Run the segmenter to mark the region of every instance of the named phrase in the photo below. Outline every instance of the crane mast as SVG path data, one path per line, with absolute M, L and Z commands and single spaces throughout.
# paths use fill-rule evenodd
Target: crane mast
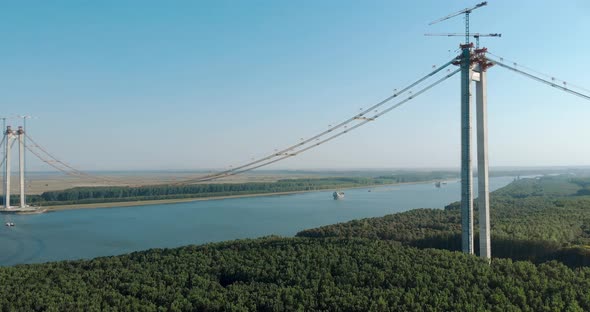
M 469 44 L 469 16 L 472 11 L 476 9 L 487 5 L 487 1 L 478 4 L 473 7 L 464 9 L 455 13 L 450 14 L 446 16 L 436 20 L 429 23 L 429 25 L 432 25 L 449 19 L 462 14 L 465 14 L 465 44 Z

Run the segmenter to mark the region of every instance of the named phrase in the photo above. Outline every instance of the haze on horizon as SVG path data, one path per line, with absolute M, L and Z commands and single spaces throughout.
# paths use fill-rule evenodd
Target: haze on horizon
M 94 2 L 42 1 L 4 3 L 0 5 L 3 45 L 0 55 L 4 74 L 0 76 L 3 92 L 2 116 L 29 114 L 38 118 L 28 121 L 28 134 L 62 160 L 81 170 L 151 170 L 229 168 L 262 156 L 311 136 L 377 102 L 454 57 L 461 38 L 425 37 L 423 33 L 458 33 L 464 31 L 461 17 L 428 27 L 430 21 L 474 4 L 470 1 L 364 2 L 344 1 L 256 2 L 210 1 L 167 3 L 156 1 L 109 1 Z M 377 121 L 308 152 L 268 167 L 267 169 L 457 168 L 459 163 L 459 81 L 457 75 Z M 589 122 L 590 102 L 498 68 L 489 71 L 489 154 L 491 167 L 590 166 Z M 471 15 L 471 32 L 502 33 L 502 38 L 482 38 L 482 44 L 494 53 L 590 90 L 586 53 L 590 44 L 580 38 L 579 31 L 590 28 L 590 3 L 581 0 L 564 3 L 497 0 Z M 29 170 L 50 169 L 28 154 Z M 14 127 L 21 123 L 17 120 L 9 121 Z

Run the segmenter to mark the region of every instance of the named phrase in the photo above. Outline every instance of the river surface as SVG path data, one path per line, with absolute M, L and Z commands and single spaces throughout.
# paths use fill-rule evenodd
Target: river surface
M 67 210 L 35 215 L 0 215 L 4 222 L 15 222 L 15 227 L 0 226 L 0 266 L 114 255 L 153 248 L 164 248 L 270 235 L 292 236 L 301 230 L 360 218 L 375 217 L 417 208 L 442 208 L 449 203 L 460 200 L 460 182 L 451 181 L 437 189 L 433 183 L 410 184 L 374 187 L 345 190 L 345 198 L 341 200 L 332 200 L 332 191 L 326 191 L 274 196 L 240 198 L 130 207 Z M 490 190 L 495 190 L 512 182 L 513 177 L 496 177 L 490 179 Z M 478 183 L 474 180 L 475 189 Z

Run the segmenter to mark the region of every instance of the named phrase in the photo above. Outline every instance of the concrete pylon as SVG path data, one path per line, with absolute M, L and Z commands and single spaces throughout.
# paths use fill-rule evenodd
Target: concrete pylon
M 10 126 L 7 126 L 5 133 L 5 158 L 5 181 L 4 185 L 5 189 L 4 195 L 5 193 L 5 209 L 10 209 L 10 196 L 11 164 L 11 146 L 10 141 L 13 135 L 12 131 Z
M 19 148 L 19 175 L 20 197 L 20 208 L 26 208 L 25 193 L 25 184 L 24 153 L 25 153 L 24 146 L 24 131 L 23 127 L 19 127 L 17 132 L 18 136 Z
M 488 163 L 488 143 L 487 120 L 487 72 L 479 67 L 479 78 L 476 82 L 476 101 L 477 135 L 478 180 L 478 199 L 479 221 L 479 233 L 480 257 L 486 259 L 491 259 L 490 211 L 489 202 L 489 186 Z
M 472 192 L 473 186 L 471 151 L 471 81 L 473 72 L 471 66 L 471 53 L 469 45 L 464 45 L 463 48 L 461 63 L 461 212 L 462 244 L 462 249 L 463 253 L 474 254 L 473 218 L 473 196 Z

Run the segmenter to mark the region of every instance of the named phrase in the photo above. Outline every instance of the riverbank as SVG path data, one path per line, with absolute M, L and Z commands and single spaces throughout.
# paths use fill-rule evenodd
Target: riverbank
M 274 235 L 290 237 L 303 230 L 355 220 L 378 217 L 407 211 L 417 207 L 439 209 L 460 199 L 460 183 L 450 182 L 438 189 L 433 183 L 410 183 L 377 187 L 367 187 L 342 190 L 346 193 L 344 200 L 332 200 L 333 189 L 289 195 L 273 194 L 226 200 L 195 201 L 178 204 L 157 204 L 150 202 L 143 206 L 115 209 L 90 209 L 106 207 L 105 203 L 84 209 L 77 205 L 71 209 L 33 215 L 0 215 L 4 222 L 13 222 L 15 227 L 0 226 L 0 266 L 53 261 L 85 259 L 117 255 L 155 248 L 170 248 L 188 245 L 201 244 Z M 490 190 L 495 190 L 513 181 L 512 177 L 490 178 Z
M 385 184 L 379 184 L 348 187 L 341 187 L 313 190 L 309 190 L 282 192 L 275 192 L 251 194 L 230 195 L 222 196 L 216 196 L 196 198 L 170 199 L 133 201 L 112 202 L 104 203 L 80 204 L 65 205 L 43 206 L 44 212 L 51 212 L 67 210 L 88 209 L 109 208 L 128 207 L 152 205 L 181 203 L 201 201 L 230 199 L 239 198 L 257 197 L 276 196 L 297 194 L 315 192 L 322 192 L 329 191 L 333 189 L 343 190 L 386 186 L 419 184 L 428 184 L 440 180 L 428 180 L 430 181 L 409 182 Z M 443 182 L 449 182 L 458 181 L 455 179 L 446 180 Z
M 48 212 L 65 210 L 82 209 L 107 208 L 128 207 L 139 206 L 165 204 L 169 204 L 191 202 L 199 201 L 218 200 L 237 198 L 272 196 L 286 195 L 319 191 L 327 191 L 325 190 L 316 190 L 312 191 L 302 191 L 280 192 L 270 193 L 248 194 L 235 195 L 221 196 L 217 196 L 197 198 L 170 199 L 156 200 L 132 201 L 101 203 L 65 205 L 47 206 L 43 208 Z

